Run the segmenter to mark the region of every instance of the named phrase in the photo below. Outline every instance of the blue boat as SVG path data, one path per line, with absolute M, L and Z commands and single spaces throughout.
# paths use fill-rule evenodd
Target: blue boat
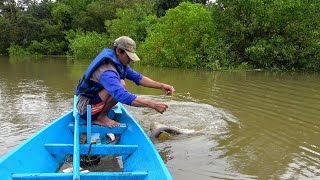
M 50 124 L 35 134 L 12 151 L 0 159 L 0 180 L 49 179 L 65 179 L 84 180 L 117 179 L 173 179 L 156 149 L 151 141 L 143 130 L 122 104 L 118 103 L 117 107 L 112 109 L 108 115 L 109 117 L 119 122 L 121 126 L 114 128 L 109 128 L 91 124 L 91 119 L 88 117 L 88 123 L 80 118 L 75 106 L 72 111 L 60 117 Z M 108 172 L 95 172 L 86 170 L 83 166 L 85 161 L 83 159 L 98 163 L 103 160 L 103 157 L 115 157 L 118 161 L 113 165 L 118 167 L 116 171 L 112 170 Z M 110 133 L 114 134 L 117 140 L 114 144 L 107 142 Z M 86 140 L 80 143 L 80 136 L 85 134 Z M 63 169 L 69 159 L 71 167 Z M 90 106 L 88 106 L 87 113 L 90 114 Z M 77 97 L 75 97 L 74 105 L 77 101 Z M 81 172 L 82 168 L 86 171 Z M 94 161 L 93 158 L 98 161 Z

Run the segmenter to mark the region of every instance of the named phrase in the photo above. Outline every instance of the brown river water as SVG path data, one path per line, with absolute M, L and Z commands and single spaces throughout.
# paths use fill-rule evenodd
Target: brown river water
M 127 107 L 130 112 L 147 132 L 152 121 L 185 129 L 193 129 L 196 133 L 166 137 L 153 142 L 165 162 L 174 179 L 320 179 L 320 73 L 304 72 L 295 73 L 283 72 L 252 71 L 238 72 L 213 72 L 190 70 L 147 67 L 135 63 L 134 69 L 152 79 L 173 85 L 177 91 L 171 96 L 165 96 L 161 91 L 137 86 L 131 82 L 127 82 L 128 90 L 144 98 L 162 101 L 167 103 L 169 107 L 165 113 L 160 114 L 151 109 Z M 11 58 L 0 56 L 0 158 L 33 134 L 63 114 L 71 110 L 75 86 L 90 61 L 75 61 L 62 57 L 22 58 Z

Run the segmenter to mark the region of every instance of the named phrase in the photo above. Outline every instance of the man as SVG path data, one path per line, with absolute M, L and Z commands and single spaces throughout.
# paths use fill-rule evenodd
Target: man
M 162 114 L 167 109 L 168 105 L 162 102 L 157 102 L 143 99 L 129 92 L 125 88 L 125 79 L 129 79 L 137 84 L 146 87 L 160 89 L 167 94 L 172 94 L 175 90 L 173 86 L 159 82 L 153 80 L 134 71 L 128 64 L 132 61 L 140 61 L 139 57 L 135 53 L 136 44 L 132 39 L 126 36 L 122 36 L 113 41 L 113 49 L 105 49 L 92 61 L 78 85 L 76 89 L 76 95 L 79 95 L 77 107 L 81 118 L 86 119 L 86 105 L 91 104 L 91 116 L 93 123 L 111 128 L 114 127 L 119 126 L 119 123 L 108 118 L 107 114 L 111 108 L 115 106 L 118 102 L 137 107 L 148 107 L 153 109 Z

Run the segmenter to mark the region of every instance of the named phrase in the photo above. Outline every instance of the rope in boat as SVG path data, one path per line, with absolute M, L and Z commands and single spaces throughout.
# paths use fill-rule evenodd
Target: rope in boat
M 100 163 L 100 158 L 103 156 L 99 155 L 93 155 L 89 154 L 91 153 L 92 144 L 93 144 L 95 143 L 90 143 L 89 148 L 87 155 L 83 156 L 81 156 L 82 166 L 86 167 L 90 167 L 98 165 L 99 161 Z M 116 136 L 113 140 L 110 140 L 104 144 L 110 144 L 115 143 L 119 140 L 121 135 Z

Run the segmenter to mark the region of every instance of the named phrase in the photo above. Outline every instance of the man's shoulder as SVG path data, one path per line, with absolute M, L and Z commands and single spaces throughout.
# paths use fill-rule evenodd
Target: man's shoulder
M 102 63 L 101 64 L 96 70 L 101 71 L 99 72 L 103 72 L 107 70 L 111 70 L 116 72 L 117 74 L 117 69 L 115 65 L 113 64 L 111 60 L 107 60 Z
M 117 68 L 116 70 L 115 66 L 111 63 L 104 62 L 102 63 L 96 68 L 91 77 L 91 79 L 97 82 L 99 82 L 100 81 L 100 77 L 102 73 L 114 74 L 115 73 L 115 75 L 118 75 Z M 113 71 L 114 73 L 112 73 Z M 108 73 L 109 72 L 111 73 Z

